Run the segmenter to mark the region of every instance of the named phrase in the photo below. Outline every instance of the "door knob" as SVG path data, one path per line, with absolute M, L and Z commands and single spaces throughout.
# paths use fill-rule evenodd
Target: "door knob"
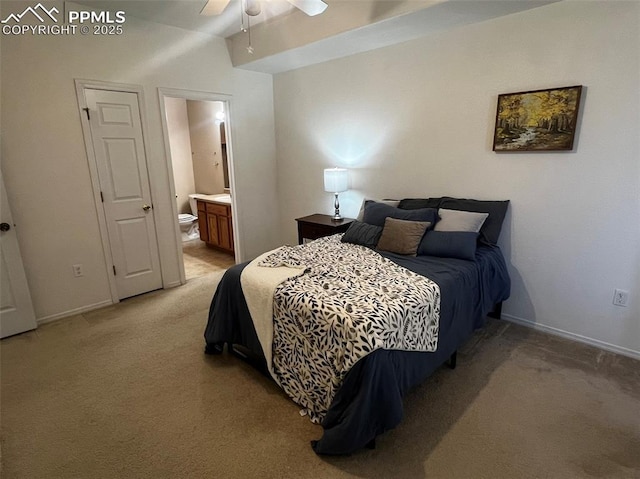
M 152 207 L 150 205 L 144 204 L 142 207 L 142 208 L 145 212 L 151 209 Z
M 10 224 L 3 222 L 4 223 L 0 223 L 0 231 L 5 232 L 10 230 L 11 228 Z

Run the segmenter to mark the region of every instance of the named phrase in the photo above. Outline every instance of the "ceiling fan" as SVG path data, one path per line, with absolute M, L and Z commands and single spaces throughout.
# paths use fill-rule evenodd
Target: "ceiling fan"
M 310 16 L 314 16 L 322 13 L 327 8 L 327 4 L 321 0 L 286 0 L 291 4 L 305 13 Z M 220 15 L 226 8 L 230 2 L 230 0 L 208 0 L 200 13 L 203 15 L 207 15 L 211 16 L 216 15 Z M 260 0 L 242 0 L 244 12 L 250 16 L 256 16 L 260 14 L 261 10 L 261 5 Z

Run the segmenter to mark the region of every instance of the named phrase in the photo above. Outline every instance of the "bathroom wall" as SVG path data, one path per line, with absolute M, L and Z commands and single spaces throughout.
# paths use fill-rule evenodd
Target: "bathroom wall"
M 215 194 L 224 192 L 224 183 L 219 124 L 215 121 L 216 113 L 223 111 L 223 102 L 197 101 L 187 100 L 187 110 L 191 140 L 191 146 L 195 187 L 195 193 Z
M 189 123 L 187 111 L 187 100 L 180 98 L 165 97 L 165 104 L 173 173 L 175 187 L 177 208 L 179 213 L 191 213 L 188 194 L 196 192 L 194 177 L 194 171 L 191 152 L 191 144 L 189 128 Z

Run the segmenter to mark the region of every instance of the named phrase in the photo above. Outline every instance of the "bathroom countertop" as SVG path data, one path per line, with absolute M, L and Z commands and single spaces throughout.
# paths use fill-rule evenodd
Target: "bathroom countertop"
M 231 205 L 231 198 L 229 194 L 215 194 L 211 195 L 205 194 L 195 194 L 194 197 L 198 200 L 213 203 L 223 204 L 227 205 Z

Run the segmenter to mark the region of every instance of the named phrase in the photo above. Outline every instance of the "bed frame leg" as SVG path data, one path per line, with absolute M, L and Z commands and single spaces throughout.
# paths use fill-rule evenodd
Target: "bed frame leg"
M 224 345 L 224 343 L 207 343 L 205 347 L 205 354 L 210 355 L 217 355 L 222 354 Z
M 487 314 L 489 315 L 487 316 L 497 319 L 501 319 L 502 303 L 503 302 L 500 302 L 495 305 L 493 310 Z
M 448 362 L 448 367 L 449 365 L 450 369 L 455 369 L 457 364 L 457 351 L 455 351 L 451 356 Z

